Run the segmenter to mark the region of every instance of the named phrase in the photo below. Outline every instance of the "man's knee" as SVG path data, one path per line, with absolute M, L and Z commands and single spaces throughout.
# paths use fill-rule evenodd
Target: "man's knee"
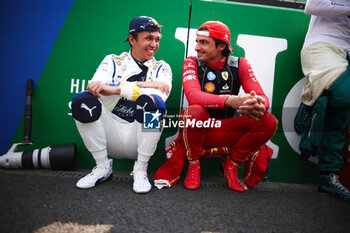
M 157 95 L 149 95 L 143 94 L 137 98 L 135 106 L 135 118 L 137 122 L 142 123 L 144 122 L 144 112 L 158 112 L 159 115 L 161 120 L 166 117 L 166 105 L 162 98 Z
M 89 123 L 97 120 L 100 118 L 102 110 L 102 105 L 98 98 L 94 96 L 88 92 L 82 92 L 78 94 L 73 98 L 72 103 L 72 114 L 73 118 L 80 122 L 85 123 Z
M 190 119 L 203 120 L 203 121 L 209 118 L 210 116 L 206 108 L 200 105 L 196 104 L 192 105 L 191 105 L 186 108 L 183 114 L 186 119 Z
M 274 115 L 268 112 L 266 112 L 263 117 L 260 118 L 261 123 L 263 126 L 265 132 L 271 132 L 272 136 L 276 131 L 278 126 L 278 121 Z

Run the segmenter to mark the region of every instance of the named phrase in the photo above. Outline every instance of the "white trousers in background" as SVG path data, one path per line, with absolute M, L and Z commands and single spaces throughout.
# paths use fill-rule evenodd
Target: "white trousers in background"
M 316 101 L 322 94 L 325 89 L 328 89 L 341 74 L 344 73 L 347 68 L 348 64 L 347 57 L 347 53 L 342 49 L 334 45 L 327 42 L 315 42 L 302 49 L 301 54 L 301 61 L 302 69 L 307 81 L 302 92 L 301 101 L 305 104 L 309 106 L 313 106 Z

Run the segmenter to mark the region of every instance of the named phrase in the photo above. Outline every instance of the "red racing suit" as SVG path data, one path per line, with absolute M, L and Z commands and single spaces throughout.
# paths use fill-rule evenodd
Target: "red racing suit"
M 180 131 L 186 147 L 186 155 L 189 160 L 200 159 L 204 149 L 208 149 L 216 147 L 228 147 L 230 151 L 230 157 L 235 163 L 239 164 L 245 161 L 256 152 L 274 135 L 277 125 L 277 121 L 273 115 L 266 110 L 269 108 L 269 101 L 256 78 L 250 65 L 245 58 L 235 58 L 231 56 L 223 61 L 220 61 L 214 64 L 202 64 L 198 63 L 195 57 L 190 57 L 185 60 L 183 66 L 183 89 L 189 104 L 182 116 L 184 121 L 192 120 L 201 121 L 205 121 L 213 117 L 219 117 L 216 122 L 220 121 L 220 127 L 187 127 Z M 258 96 L 264 97 L 266 111 L 263 117 L 256 121 L 246 116 L 233 117 L 233 113 L 228 112 L 224 105 L 225 101 L 229 94 L 237 95 L 239 90 L 235 82 L 229 83 L 229 80 L 237 78 L 245 93 L 249 93 L 254 90 Z M 232 72 L 231 77 L 222 74 L 228 70 L 224 68 L 228 62 L 237 64 L 232 64 L 237 70 Z M 226 94 L 219 94 L 225 90 L 224 86 L 228 86 L 231 91 Z M 207 71 L 201 73 L 201 69 L 206 69 Z M 204 74 L 203 77 L 198 76 L 198 73 Z
M 271 158 L 272 150 L 266 147 L 262 150 L 262 146 L 273 136 L 277 128 L 277 120 L 271 113 L 267 112 L 269 105 L 268 99 L 257 80 L 249 63 L 245 58 L 239 58 L 230 56 L 216 63 L 208 64 L 199 63 L 195 57 L 188 57 L 183 64 L 183 77 L 182 81 L 184 92 L 189 104 L 189 106 L 183 110 L 179 119 L 185 122 L 193 122 L 179 129 L 179 136 L 175 142 L 168 148 L 167 152 L 172 154 L 171 158 L 155 173 L 155 183 L 158 188 L 166 186 L 170 187 L 177 182 L 184 164 L 184 157 L 190 160 L 195 160 L 203 157 L 216 156 L 225 157 L 230 156 L 231 159 L 238 164 L 246 162 L 244 177 L 246 181 L 249 175 L 253 180 L 248 180 L 246 184 L 250 189 L 260 181 L 267 166 L 267 161 Z M 258 121 L 256 121 L 246 116 L 235 117 L 235 109 L 226 109 L 224 105 L 226 98 L 230 95 L 238 95 L 240 85 L 247 94 L 254 90 L 258 96 L 264 97 L 266 112 Z M 202 127 L 206 124 L 194 124 L 199 121 L 208 123 L 209 127 Z M 254 163 L 261 163 L 254 165 Z

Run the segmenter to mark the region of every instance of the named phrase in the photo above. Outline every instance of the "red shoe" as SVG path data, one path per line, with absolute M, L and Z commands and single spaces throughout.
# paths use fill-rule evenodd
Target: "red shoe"
M 239 165 L 235 163 L 229 158 L 228 158 L 221 164 L 220 168 L 220 172 L 222 176 L 223 176 L 227 183 L 229 188 L 235 191 L 242 192 L 247 190 L 240 182 L 238 178 L 238 174 L 237 169 Z
M 184 187 L 188 189 L 194 190 L 199 188 L 200 184 L 200 160 L 198 159 L 199 160 L 189 161 L 189 165 L 186 178 L 184 182 Z

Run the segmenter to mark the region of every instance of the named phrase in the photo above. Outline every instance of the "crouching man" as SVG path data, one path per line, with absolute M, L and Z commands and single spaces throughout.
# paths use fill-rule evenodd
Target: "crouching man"
M 141 16 L 130 21 L 128 41 L 131 47 L 131 52 L 125 52 L 118 56 L 113 54 L 105 57 L 87 87 L 88 92 L 78 93 L 72 101 L 72 114 L 76 121 L 76 125 L 85 145 L 96 161 L 96 165 L 91 172 L 77 182 L 76 187 L 83 189 L 94 187 L 96 183 L 106 180 L 112 173 L 112 159 L 108 158 L 108 155 L 114 158 L 125 158 L 135 160 L 132 173 L 133 179 L 133 190 L 137 193 L 148 193 L 152 188 L 147 176 L 148 162 L 155 151 L 162 132 L 161 128 L 150 131 L 143 128 L 143 116 L 145 111 L 154 113 L 156 117 L 162 117 L 166 111 L 165 101 L 170 93 L 172 85 L 172 74 L 170 66 L 165 61 L 156 61 L 154 56 L 158 49 L 161 37 L 160 26 L 157 21 L 150 17 Z
M 183 64 L 183 77 L 182 82 L 185 95 L 189 103 L 180 116 L 185 126 L 179 130 L 179 135 L 170 148 L 171 158 L 159 168 L 155 176 L 155 185 L 159 188 L 171 186 L 178 182 L 183 165 L 183 158 L 187 159 L 189 164 L 184 186 L 188 189 L 198 189 L 200 185 L 200 159 L 218 152 L 226 158 L 219 169 L 230 189 L 241 192 L 253 187 L 260 181 L 266 169 L 268 161 L 272 155 L 264 144 L 274 135 L 277 128 L 277 120 L 272 114 L 268 112 L 269 102 L 254 74 L 250 65 L 245 58 L 230 56 L 233 50 L 230 44 L 230 31 L 226 25 L 218 21 L 208 21 L 201 25 L 197 31 L 196 46 L 197 57 L 187 57 Z M 245 161 L 246 169 L 243 183 L 239 181 L 237 169 Z M 209 127 L 205 127 L 205 123 L 210 119 L 212 123 Z M 238 95 L 241 86 L 246 94 Z

